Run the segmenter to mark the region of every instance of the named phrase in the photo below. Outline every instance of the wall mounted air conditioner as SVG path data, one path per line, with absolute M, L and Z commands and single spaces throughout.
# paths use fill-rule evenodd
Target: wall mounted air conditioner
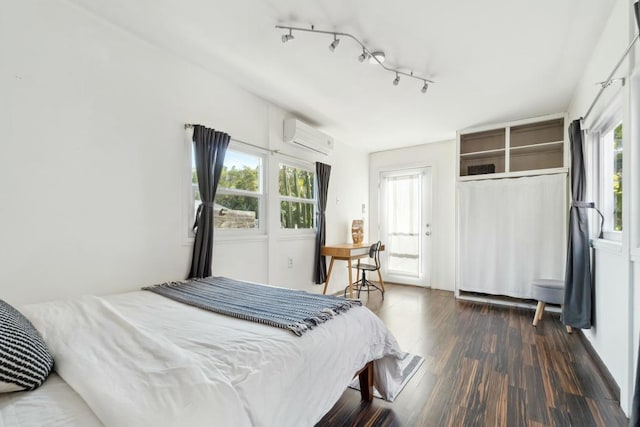
M 334 144 L 333 138 L 317 130 L 303 122 L 297 119 L 290 118 L 284 120 L 284 142 L 290 144 L 319 153 L 327 155 L 330 153 L 333 148 Z

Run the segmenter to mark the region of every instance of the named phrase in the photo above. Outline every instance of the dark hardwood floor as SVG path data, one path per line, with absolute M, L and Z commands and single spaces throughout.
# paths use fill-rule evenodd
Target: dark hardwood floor
M 557 315 L 547 313 L 536 329 L 531 326 L 533 311 L 457 301 L 450 292 L 388 284 L 384 302 L 377 293 L 362 297 L 366 305 L 384 321 L 394 334 L 403 350 L 423 356 L 426 361 L 393 403 L 377 399 L 370 403 L 361 403 L 359 392 L 347 389 L 335 406 L 317 425 L 322 426 L 578 426 L 628 426 L 628 421 L 609 389 L 605 384 L 577 334 L 567 334 Z

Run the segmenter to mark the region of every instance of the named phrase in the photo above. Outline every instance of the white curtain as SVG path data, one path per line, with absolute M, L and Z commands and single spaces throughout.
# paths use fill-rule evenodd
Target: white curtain
M 386 177 L 387 193 L 387 201 L 386 212 L 388 216 L 387 225 L 388 271 L 417 278 L 420 274 L 420 249 L 421 205 L 422 201 L 421 184 L 422 173 L 414 173 L 409 175 Z
M 532 298 L 531 281 L 537 278 L 543 278 L 564 280 L 565 246 L 566 174 L 558 174 L 508 179 L 459 182 L 459 289 L 469 291 L 523 298 Z

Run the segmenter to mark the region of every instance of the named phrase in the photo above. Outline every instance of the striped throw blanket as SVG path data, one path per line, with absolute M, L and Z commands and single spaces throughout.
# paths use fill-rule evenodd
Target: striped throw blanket
M 143 288 L 179 302 L 217 313 L 265 324 L 288 330 L 299 336 L 321 323 L 326 321 L 356 305 L 362 305 L 361 301 L 346 299 L 330 295 L 319 295 L 301 291 L 249 283 L 221 277 L 209 277 L 178 282 L 171 282 Z

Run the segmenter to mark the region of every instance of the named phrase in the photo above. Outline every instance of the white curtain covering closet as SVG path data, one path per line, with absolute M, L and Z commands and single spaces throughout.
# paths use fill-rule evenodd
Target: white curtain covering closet
M 565 242 L 566 202 L 566 173 L 503 179 L 458 182 L 459 208 L 458 212 L 459 236 L 459 290 L 522 298 L 532 298 L 531 280 L 538 278 L 563 279 L 566 253 Z

